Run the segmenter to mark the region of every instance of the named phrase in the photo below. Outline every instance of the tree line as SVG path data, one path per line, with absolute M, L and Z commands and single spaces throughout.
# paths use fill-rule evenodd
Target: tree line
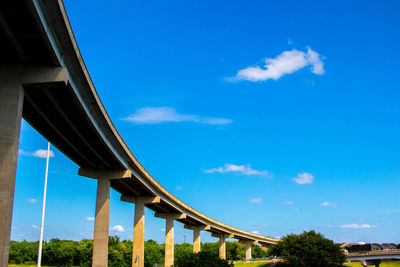
M 53 239 L 43 244 L 42 261 L 42 265 L 59 266 L 91 266 L 92 256 L 93 240 L 84 239 L 80 241 Z M 109 241 L 108 266 L 113 267 L 126 267 L 131 266 L 132 258 L 132 240 L 122 240 L 117 236 L 110 236 Z M 24 240 L 20 242 L 14 241 L 10 241 L 9 260 L 9 264 L 34 264 L 37 262 L 38 242 L 29 242 Z M 151 267 L 155 264 L 164 264 L 164 258 L 165 244 L 159 244 L 153 240 L 149 240 L 145 242 L 145 252 L 144 263 L 146 267 Z M 193 258 L 193 248 L 192 244 L 186 243 L 181 244 L 176 244 L 174 248 L 175 258 L 175 262 L 177 266 L 184 266 L 188 259 Z M 226 242 L 226 254 L 227 260 L 243 260 L 245 257 L 245 245 L 238 242 Z M 201 243 L 201 252 L 210 257 L 218 258 L 218 253 L 219 241 L 212 243 Z M 252 258 L 262 258 L 267 257 L 267 253 L 258 246 L 253 244 L 252 249 Z

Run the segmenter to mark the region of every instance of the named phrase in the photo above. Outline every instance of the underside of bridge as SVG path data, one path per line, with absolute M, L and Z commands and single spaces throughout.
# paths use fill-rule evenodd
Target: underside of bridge
M 189 229 L 206 230 L 221 238 L 229 237 L 238 239 L 248 243 L 255 242 L 266 245 L 274 244 L 277 240 L 243 231 L 218 222 L 195 210 L 182 202 L 160 185 L 141 165 L 133 155 L 114 127 L 96 91 L 85 66 L 68 21 L 62 1 L 28 0 L 2 0 L 0 6 L 0 123 L 4 123 L 0 129 L 0 155 L 1 159 L 0 176 L 4 199 L 0 199 L 0 214 L 10 214 L 0 219 L 0 227 L 3 232 L 0 242 L 1 263 L 6 266 L 11 221 L 16 162 L 18 150 L 20 121 L 21 116 L 59 150 L 79 166 L 81 175 L 97 179 L 110 178 L 108 185 L 123 195 L 120 199 L 131 199 L 135 205 L 142 204 L 168 219 L 166 214 L 174 214 L 174 219 L 186 225 Z M 105 177 L 109 174 L 127 172 L 128 176 Z M 86 173 L 104 173 L 98 176 Z M 153 196 L 158 198 L 148 202 Z M 11 100 L 16 101 L 14 107 Z

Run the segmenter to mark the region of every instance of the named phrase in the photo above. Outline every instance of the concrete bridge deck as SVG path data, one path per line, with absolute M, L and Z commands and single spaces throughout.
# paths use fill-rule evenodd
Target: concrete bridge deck
M 107 256 L 109 201 L 110 187 L 121 193 L 121 200 L 135 203 L 134 252 L 135 257 L 132 266 L 143 266 L 144 216 L 144 206 L 156 212 L 156 216 L 166 220 L 166 244 L 172 244 L 167 248 L 166 267 L 173 264 L 173 221 L 184 223 L 187 229 L 192 229 L 194 234 L 195 252 L 199 251 L 200 230 L 208 231 L 220 239 L 220 257 L 225 258 L 225 238 L 236 238 L 247 245 L 246 257 L 251 259 L 251 244 L 257 243 L 266 246 L 276 243 L 276 239 L 251 233 L 225 224 L 213 219 L 182 202 L 167 190 L 152 177 L 134 156 L 117 131 L 106 111 L 97 93 L 81 55 L 70 25 L 62 0 L 5 0 L 0 2 L 0 161 L 0 213 L 5 215 L 0 218 L 0 266 L 7 266 L 13 200 L 21 118 L 22 117 L 64 154 L 79 166 L 79 175 L 98 179 L 95 226 L 93 266 L 107 266 Z

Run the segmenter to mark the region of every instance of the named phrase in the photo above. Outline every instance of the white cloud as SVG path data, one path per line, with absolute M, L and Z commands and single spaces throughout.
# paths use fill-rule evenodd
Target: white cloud
M 27 202 L 32 203 L 36 203 L 37 201 L 38 200 L 33 198 L 31 199 L 27 199 Z
M 307 66 L 311 66 L 311 72 L 320 75 L 324 74 L 324 69 L 323 64 L 318 53 L 314 51 L 310 48 L 308 48 L 306 54 L 305 52 L 294 49 L 290 51 L 284 51 L 279 55 L 274 58 L 266 58 L 264 68 L 257 66 L 253 67 L 249 67 L 238 71 L 236 78 L 238 80 L 246 80 L 255 82 L 260 81 L 265 81 L 270 79 L 277 80 L 286 74 L 290 74 L 295 72 Z
M 178 113 L 174 108 L 168 107 L 146 107 L 140 109 L 133 114 L 123 119 L 124 120 L 132 122 L 139 124 L 156 124 L 170 122 L 192 122 L 201 124 L 218 125 L 226 125 L 232 123 L 233 121 L 229 119 L 224 118 L 212 117 L 207 117 L 198 115 Z
M 47 150 L 43 149 L 39 149 L 33 152 L 31 152 L 25 151 L 21 149 L 18 151 L 20 155 L 24 155 L 36 157 L 41 158 L 47 158 Z M 49 157 L 51 158 L 55 156 L 54 152 L 51 149 L 49 152 Z
M 249 202 L 252 203 L 261 203 L 262 202 L 262 198 L 252 198 L 254 199 L 250 199 Z
M 119 225 L 115 225 L 114 227 L 111 227 L 111 230 L 118 232 L 125 232 L 125 230 L 123 226 Z
M 362 225 L 356 224 L 347 224 L 343 225 L 338 226 L 343 229 L 366 229 L 373 228 L 377 227 L 375 225 L 365 224 L 360 224 Z
M 12 226 L 11 229 L 13 230 L 17 230 L 19 228 L 16 226 Z
M 304 173 L 300 173 L 296 176 L 298 177 L 293 178 L 294 181 L 299 184 L 311 184 L 313 182 L 314 176 L 312 174 L 305 172 Z
M 85 221 L 93 221 L 96 219 L 93 217 L 85 217 Z
M 223 165 L 223 167 L 213 168 L 214 169 L 205 170 L 205 173 L 216 173 L 214 172 L 220 173 L 237 172 L 241 173 L 245 175 L 251 175 L 266 176 L 270 173 L 268 171 L 264 170 L 263 171 L 257 170 L 251 168 L 251 165 L 240 165 L 230 164 L 228 163 Z
M 294 205 L 294 202 L 292 201 L 287 201 L 283 202 L 283 205 Z
M 174 188 L 177 190 L 182 190 L 182 186 L 179 186 L 179 185 Z
M 253 234 L 258 234 L 256 235 L 260 234 L 259 231 L 252 231 Z
M 161 232 L 165 232 L 166 230 L 167 229 L 163 228 L 162 227 Z
M 35 229 L 39 229 L 39 226 L 35 225 L 32 225 L 32 228 Z
M 320 206 L 323 207 L 336 207 L 337 205 L 337 204 L 325 201 L 321 203 Z

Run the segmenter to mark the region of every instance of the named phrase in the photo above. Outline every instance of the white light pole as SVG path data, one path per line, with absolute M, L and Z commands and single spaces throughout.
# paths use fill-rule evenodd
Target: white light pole
M 48 168 L 49 164 L 50 150 L 50 142 L 48 142 L 47 155 L 46 170 L 45 175 L 44 192 L 43 196 L 42 215 L 41 219 L 40 236 L 38 254 L 37 267 L 40 267 L 41 265 L 42 248 L 43 236 L 44 221 L 45 213 L 46 196 L 47 188 Z

